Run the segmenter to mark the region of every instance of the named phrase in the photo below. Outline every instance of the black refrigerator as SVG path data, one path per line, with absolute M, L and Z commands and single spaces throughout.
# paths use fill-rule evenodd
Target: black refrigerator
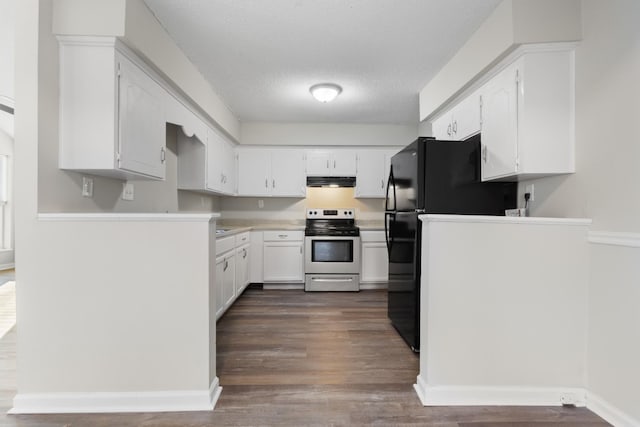
M 494 183 L 480 182 L 480 134 L 465 141 L 442 141 L 429 138 L 419 138 L 392 157 L 385 204 L 385 230 L 389 261 L 388 300 L 388 315 L 394 327 L 414 351 L 419 351 L 421 252 L 421 222 L 417 217 L 424 213 L 444 214 L 504 215 L 504 210 L 517 207 L 517 183 Z

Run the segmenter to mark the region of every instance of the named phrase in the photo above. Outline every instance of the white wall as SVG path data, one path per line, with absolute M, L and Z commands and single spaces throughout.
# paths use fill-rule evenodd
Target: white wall
M 221 220 L 228 223 L 239 220 L 285 221 L 303 223 L 305 219 L 306 209 L 323 207 L 348 208 L 355 208 L 357 220 L 376 221 L 383 222 L 384 200 L 380 199 L 354 199 L 354 188 L 307 188 L 307 195 L 306 199 L 283 198 L 223 197 L 221 203 Z M 258 207 L 259 199 L 265 203 L 263 208 Z
M 241 124 L 241 144 L 254 145 L 325 145 L 348 146 L 354 145 L 391 146 L 395 145 L 404 147 L 414 141 L 418 135 L 418 123 L 413 125 L 373 124 L 325 123 L 280 123 L 258 122 L 247 122 Z

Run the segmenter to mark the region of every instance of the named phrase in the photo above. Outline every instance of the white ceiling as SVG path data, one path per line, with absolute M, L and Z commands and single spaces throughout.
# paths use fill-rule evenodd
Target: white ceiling
M 384 123 L 418 123 L 418 92 L 456 52 L 496 7 L 500 0 L 144 0 L 168 32 L 238 118 L 242 121 Z M 332 82 L 343 86 L 343 93 L 332 103 L 322 104 L 314 100 L 308 92 L 309 86 L 323 82 Z

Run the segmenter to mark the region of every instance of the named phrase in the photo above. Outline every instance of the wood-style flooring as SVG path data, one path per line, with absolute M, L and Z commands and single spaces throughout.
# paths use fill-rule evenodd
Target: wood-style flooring
M 390 325 L 386 315 L 386 293 L 382 291 L 363 291 L 359 293 L 305 293 L 301 291 L 265 291 L 250 287 L 218 323 L 218 374 L 223 391 L 214 412 L 127 414 L 91 414 L 19 416 L 0 415 L 0 426 L 277 426 L 388 426 L 486 427 L 607 426 L 604 421 L 584 408 L 538 407 L 422 407 L 412 387 L 418 373 L 418 356 L 412 353 Z M 0 370 L 0 411 L 6 412 L 11 403 L 6 385 L 14 385 L 15 355 L 15 329 L 3 339 L 0 349 L 0 361 L 10 368 Z

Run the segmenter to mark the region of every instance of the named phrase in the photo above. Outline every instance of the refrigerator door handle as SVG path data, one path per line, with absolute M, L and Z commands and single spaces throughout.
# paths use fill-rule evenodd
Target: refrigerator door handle
M 393 166 L 391 166 L 390 169 L 389 177 L 387 181 L 386 193 L 385 206 L 385 210 L 389 211 L 390 210 L 394 210 L 395 212 L 396 206 L 395 181 L 394 179 L 393 172 Z M 393 203 L 394 205 L 391 209 L 389 206 L 389 191 L 392 186 L 393 190 Z
M 390 256 L 393 239 L 390 233 L 391 233 L 390 220 L 391 216 L 396 215 L 393 213 L 385 213 L 385 219 L 384 223 L 385 231 L 385 240 L 388 253 Z

